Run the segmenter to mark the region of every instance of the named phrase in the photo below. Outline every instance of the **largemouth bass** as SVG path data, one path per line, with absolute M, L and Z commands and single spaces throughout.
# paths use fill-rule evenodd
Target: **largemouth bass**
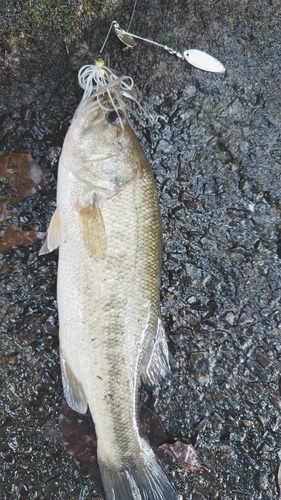
M 51 220 L 46 241 L 40 253 L 45 253 L 59 246 L 58 284 L 59 331 L 61 366 L 64 391 L 67 402 L 75 410 L 84 414 L 89 407 L 95 425 L 98 441 L 98 459 L 107 500 L 176 500 L 180 498 L 172 486 L 149 445 L 139 434 L 138 421 L 139 389 L 141 382 L 155 387 L 169 372 L 167 344 L 160 314 L 159 296 L 162 242 L 160 212 L 153 174 L 138 140 L 123 111 L 112 106 L 112 99 L 106 95 L 100 98 L 90 96 L 83 100 L 66 135 L 59 164 L 57 192 L 57 209 Z

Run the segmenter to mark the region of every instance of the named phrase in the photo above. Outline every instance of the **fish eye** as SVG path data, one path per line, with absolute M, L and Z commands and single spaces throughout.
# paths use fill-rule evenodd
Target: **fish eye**
M 114 125 L 120 125 L 120 121 L 118 113 L 114 110 L 108 112 L 107 117 L 107 121 L 110 123 Z

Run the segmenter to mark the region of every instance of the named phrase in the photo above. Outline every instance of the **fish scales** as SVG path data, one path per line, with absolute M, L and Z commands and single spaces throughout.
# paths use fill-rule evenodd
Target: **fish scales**
M 104 222 L 107 240 L 107 255 L 103 259 L 96 261 L 89 255 L 81 243 L 83 236 L 80 220 L 73 220 L 73 231 L 67 220 L 66 232 L 73 232 L 73 238 L 60 246 L 60 258 L 58 280 L 58 303 L 68 290 L 67 299 L 62 298 L 67 308 L 59 308 L 61 350 L 75 374 L 77 362 L 77 335 L 85 350 L 85 358 L 81 364 L 76 378 L 81 381 L 84 377 L 86 381 L 82 384 L 89 403 L 98 434 L 99 434 L 99 419 L 104 426 L 104 417 L 101 410 L 105 396 L 105 410 L 107 420 L 110 413 L 116 413 L 115 407 L 124 402 L 124 386 L 129 398 L 135 398 L 126 402 L 130 411 L 134 407 L 138 385 L 136 378 L 147 333 L 144 339 L 140 338 L 140 332 L 144 331 L 147 321 L 154 336 L 159 311 L 159 272 L 160 233 L 159 210 L 153 180 L 147 166 L 143 161 L 142 166 L 143 171 L 116 195 L 103 201 L 100 206 Z M 96 393 L 94 407 L 91 409 L 91 394 L 97 391 L 96 384 L 104 385 L 107 379 L 107 387 L 102 389 L 102 400 L 97 402 L 98 397 Z M 67 196 L 66 205 L 72 199 L 71 186 L 67 186 L 64 175 L 63 189 Z M 108 373 L 106 379 L 102 372 L 102 357 Z M 63 208 L 60 203 L 62 230 L 64 225 Z M 123 412 L 117 417 L 124 429 Z M 74 182 L 74 200 L 77 196 L 77 186 Z M 110 443 L 118 434 L 108 435 Z M 80 315 L 85 328 L 81 333 Z M 74 343 L 73 352 L 68 358 L 68 352 Z M 76 302 L 78 294 L 84 303 Z M 72 295 L 73 282 L 77 293 Z M 92 339 L 101 334 L 100 341 Z M 70 263 L 71 254 L 75 262 Z M 127 387 L 129 380 L 133 388 Z M 78 320 L 78 332 L 75 331 Z M 98 161 L 94 168 L 99 168 Z M 92 366 L 88 366 L 88 358 Z M 71 272 L 72 268 L 74 272 L 74 278 Z M 72 177 L 68 183 L 72 184 Z M 128 435 L 129 429 L 124 432 Z
M 141 380 L 152 385 L 157 383 L 169 371 L 167 346 L 161 321 L 159 297 L 162 241 L 159 205 L 152 171 L 133 130 L 123 116 L 123 127 L 105 110 L 97 106 L 93 98 L 88 98 L 80 105 L 65 139 L 59 166 L 57 196 L 57 214 L 51 221 L 46 244 L 49 250 L 59 243 L 58 292 L 61 365 L 65 395 L 69 405 L 77 411 L 85 412 L 88 405 L 95 424 L 98 441 L 98 457 L 107 500 L 175 500 L 179 497 L 171 485 L 146 441 L 140 437 L 138 425 L 138 393 Z

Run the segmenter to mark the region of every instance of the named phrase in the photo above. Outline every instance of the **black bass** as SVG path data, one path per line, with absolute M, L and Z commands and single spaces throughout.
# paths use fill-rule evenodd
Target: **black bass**
M 60 353 L 63 384 L 66 400 L 74 410 L 84 414 L 89 407 L 95 425 L 98 442 L 98 459 L 107 500 L 179 500 L 180 496 L 175 492 L 148 443 L 140 436 L 138 426 L 138 407 L 140 381 L 155 387 L 169 371 L 167 343 L 160 315 L 159 295 L 162 239 L 159 206 L 152 171 L 136 136 L 128 122 L 121 97 L 120 78 L 115 77 L 116 84 L 107 81 L 104 92 L 99 92 L 82 100 L 66 136 L 59 164 L 57 194 L 57 209 L 51 221 L 46 241 L 40 253 L 45 253 L 59 246 L 58 293 Z

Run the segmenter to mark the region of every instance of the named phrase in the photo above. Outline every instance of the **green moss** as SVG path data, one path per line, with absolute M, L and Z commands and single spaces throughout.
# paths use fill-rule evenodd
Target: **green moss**
M 6 4 L 3 9 L 5 13 L 2 19 L 2 25 L 4 30 L 15 36 L 22 36 L 36 40 L 36 45 L 40 39 L 40 45 L 47 45 L 51 42 L 55 45 L 61 45 L 67 39 L 72 38 L 82 32 L 86 24 L 99 13 L 106 8 L 102 0 L 98 0 L 91 2 L 87 1 L 69 0 L 23 0 L 15 5 L 10 0 L 6 0 Z

